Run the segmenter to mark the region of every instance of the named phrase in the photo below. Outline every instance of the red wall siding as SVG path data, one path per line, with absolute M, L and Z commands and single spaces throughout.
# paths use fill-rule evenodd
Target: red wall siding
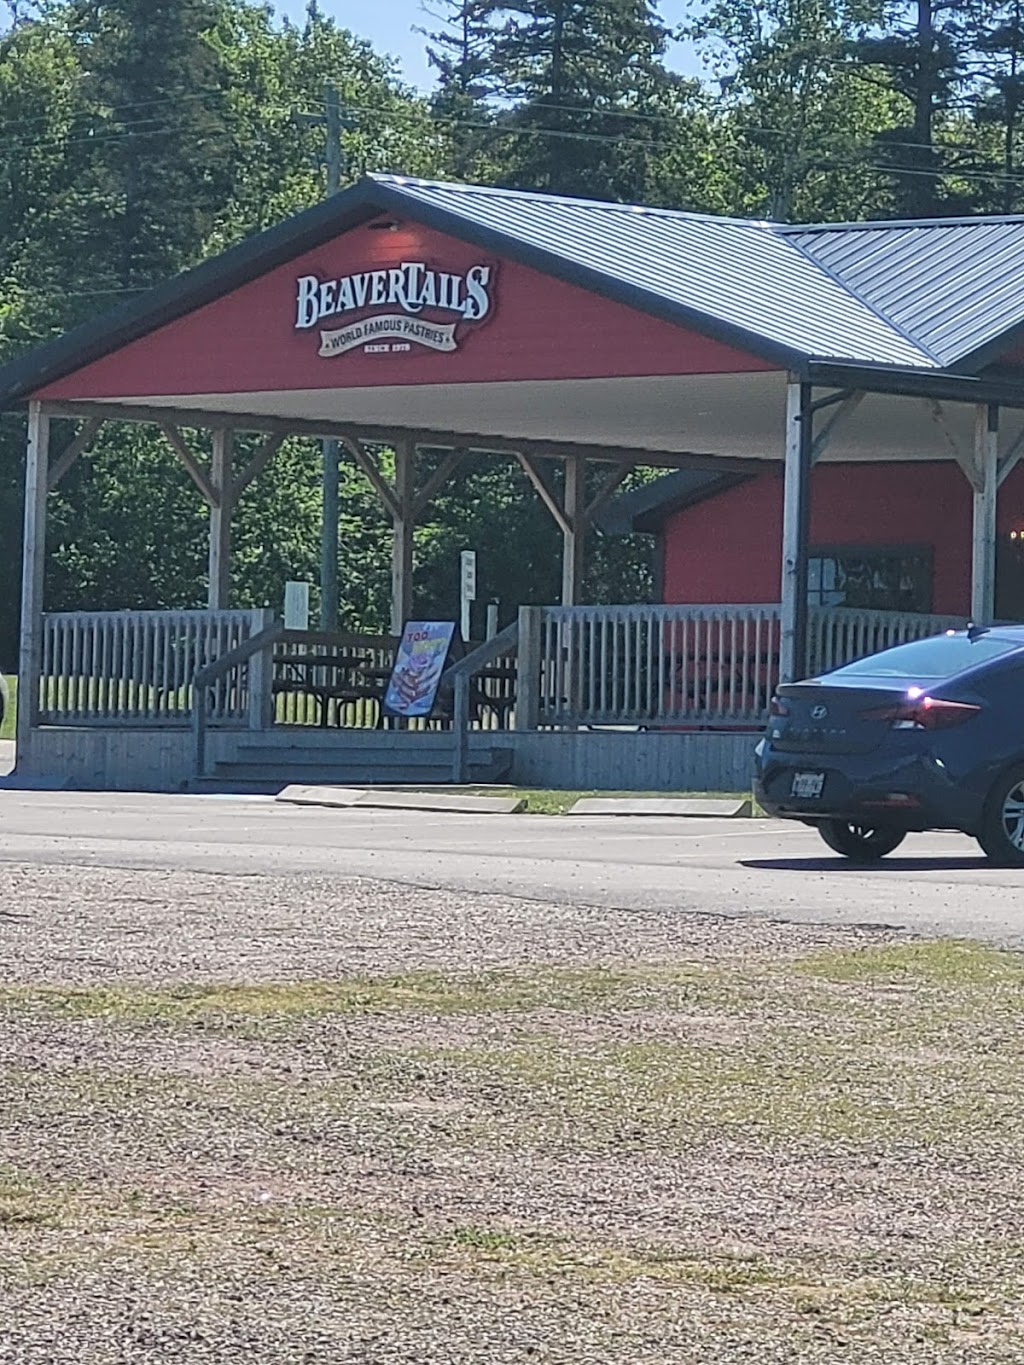
M 954 463 L 905 463 L 885 464 L 824 464 L 812 474 L 811 537 L 812 544 L 925 544 L 934 547 L 933 609 L 937 612 L 963 614 L 969 611 L 970 589 L 972 498 L 965 476 Z M 664 600 L 679 603 L 777 603 L 780 593 L 783 468 L 776 464 L 754 479 L 669 519 L 664 530 Z M 999 493 L 999 530 L 1003 532 L 1024 527 L 1024 463 L 1012 473 Z
M 110 398 L 509 380 L 741 372 L 776 368 L 760 359 L 600 297 L 510 261 L 499 261 L 475 247 L 411 223 L 395 232 L 358 228 L 43 390 L 38 398 Z M 495 271 L 492 312 L 481 324 L 464 326 L 458 351 L 442 355 L 414 345 L 408 353 L 366 354 L 360 349 L 332 358 L 319 358 L 319 327 L 296 331 L 297 278 L 311 273 L 325 280 L 399 265 L 404 261 L 422 261 L 439 270 L 461 273 L 475 265 L 490 264 Z M 388 307 L 322 323 L 328 330 L 371 312 L 396 312 Z

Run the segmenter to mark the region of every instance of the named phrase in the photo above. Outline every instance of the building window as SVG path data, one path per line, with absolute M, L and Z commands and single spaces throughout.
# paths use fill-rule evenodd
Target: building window
M 891 611 L 930 612 L 932 601 L 932 555 L 930 547 L 889 547 L 836 546 L 811 549 L 808 567 L 808 600 L 811 607 L 841 607 Z

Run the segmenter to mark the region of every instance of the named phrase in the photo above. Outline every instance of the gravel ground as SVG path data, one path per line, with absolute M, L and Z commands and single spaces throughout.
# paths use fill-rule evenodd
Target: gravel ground
M 1024 966 L 1016 956 L 977 946 L 920 942 L 893 933 L 549 905 L 337 879 L 248 877 L 0 865 L 0 1087 L 0 1360 L 18 1365 L 347 1362 L 369 1365 L 532 1362 L 662 1365 L 732 1362 L 1019 1362 L 1024 1353 L 1024 1252 L 1019 1104 Z

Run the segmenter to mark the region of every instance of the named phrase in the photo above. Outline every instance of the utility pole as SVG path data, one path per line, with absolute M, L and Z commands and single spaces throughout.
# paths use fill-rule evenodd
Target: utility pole
M 320 594 L 320 629 L 335 630 L 338 624 L 339 584 L 338 579 L 339 557 L 339 490 L 340 486 L 339 443 L 335 439 L 323 442 L 323 515 L 321 549 Z M 334 85 L 325 85 L 325 115 L 297 115 L 300 123 L 326 126 L 326 180 L 328 197 L 340 192 L 343 160 L 341 135 L 345 122 L 342 117 L 339 93 Z

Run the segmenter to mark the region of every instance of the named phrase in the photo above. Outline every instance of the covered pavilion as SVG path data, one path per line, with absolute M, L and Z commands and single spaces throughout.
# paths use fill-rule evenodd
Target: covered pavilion
M 369 478 L 394 524 L 392 631 L 411 615 L 415 522 L 460 461 L 495 452 L 519 460 L 563 534 L 562 607 L 579 606 L 586 531 L 632 469 L 645 466 L 726 474 L 755 460 L 782 462 L 785 482 L 779 657 L 782 677 L 796 677 L 807 664 L 807 479 L 815 461 L 954 461 L 973 509 L 972 617 L 992 618 L 997 491 L 1024 451 L 1024 218 L 791 226 L 388 176 L 374 176 L 0 369 L 0 406 L 28 405 L 28 437 L 20 669 L 23 687 L 18 739 L 27 750 L 40 708 L 47 496 L 108 420 L 158 425 L 210 508 L 209 611 L 230 610 L 231 512 L 255 477 L 273 477 L 273 456 L 287 434 L 338 439 Z M 263 445 L 244 469 L 233 457 L 233 433 L 262 433 Z M 212 462 L 201 461 L 184 434 L 197 428 L 212 432 Z M 447 452 L 426 480 L 418 474 L 418 450 Z M 395 477 L 388 478 L 373 451 L 384 444 L 395 450 Z M 60 450 L 50 439 L 56 421 L 77 424 Z

